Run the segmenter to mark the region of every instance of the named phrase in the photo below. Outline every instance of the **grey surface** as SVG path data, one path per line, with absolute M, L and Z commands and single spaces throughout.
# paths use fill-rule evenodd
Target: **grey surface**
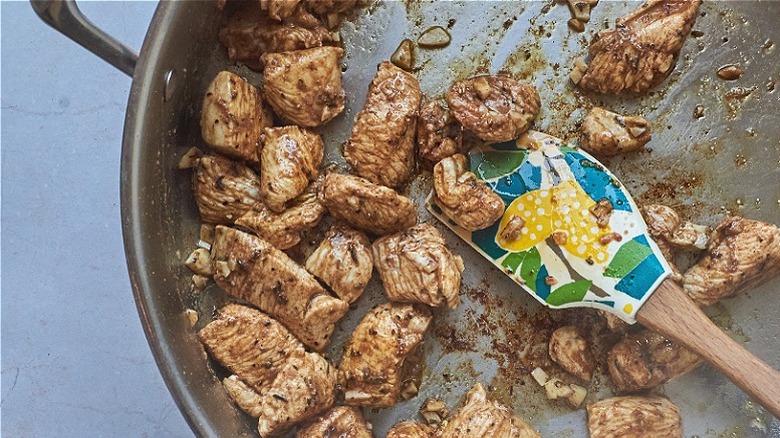
M 2 435 L 12 437 L 38 437 L 103 436 L 180 437 L 193 436 L 164 385 L 143 334 L 132 297 L 122 246 L 119 206 L 119 162 L 122 129 L 130 79 L 48 27 L 37 18 L 27 2 L 1 2 L 2 20 L 2 379 Z M 87 16 L 133 48 L 139 48 L 156 4 L 152 2 L 81 2 Z

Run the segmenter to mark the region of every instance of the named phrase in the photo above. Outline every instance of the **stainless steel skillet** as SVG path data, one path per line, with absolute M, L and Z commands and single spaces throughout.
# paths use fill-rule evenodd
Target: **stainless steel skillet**
M 770 91 L 772 80 L 780 79 L 780 25 L 780 1 L 711 1 L 704 4 L 695 28 L 704 35 L 688 39 L 675 74 L 644 99 L 607 99 L 579 93 L 570 85 L 566 75 L 574 57 L 585 55 L 587 36 L 639 3 L 600 1 L 584 34 L 571 34 L 566 25 L 567 7 L 549 2 L 406 2 L 376 3 L 345 26 L 347 112 L 321 132 L 329 145 L 328 161 L 341 162 L 339 146 L 347 137 L 377 63 L 388 58 L 403 37 L 415 38 L 430 25 L 451 26 L 453 41 L 446 49 L 418 52 L 418 77 L 427 96 L 441 95 L 453 81 L 479 72 L 503 70 L 537 85 L 544 107 L 536 128 L 569 139 L 588 107 L 599 103 L 619 111 L 641 113 L 656 126 L 648 152 L 614 159 L 608 165 L 642 202 L 667 202 L 693 219 L 711 224 L 727 211 L 780 224 L 780 91 Z M 203 146 L 198 126 L 201 93 L 216 72 L 229 66 L 215 36 L 220 23 L 213 2 L 203 1 L 160 2 L 137 62 L 117 45 L 104 45 L 105 37 L 92 28 L 72 35 L 133 76 L 122 153 L 122 211 L 127 260 L 141 320 L 163 376 L 193 430 L 201 436 L 253 436 L 254 423 L 232 407 L 183 313 L 188 307 L 200 311 L 201 324 L 209 320 L 212 308 L 227 300 L 215 287 L 200 295 L 190 291 L 188 271 L 180 263 L 197 241 L 198 217 L 190 192 L 188 172 L 175 169 L 179 158 L 190 146 Z M 548 402 L 527 374 L 538 364 L 544 364 L 548 332 L 566 321 L 591 328 L 593 338 L 605 338 L 603 327 L 593 315 L 566 312 L 550 313 L 527 297 L 450 235 L 450 243 L 467 261 L 461 309 L 439 313 L 424 347 L 423 383 L 418 397 L 377 413 L 369 412 L 379 436 L 397 420 L 413 417 L 425 396 L 441 396 L 453 407 L 475 380 L 491 385 L 492 393 L 547 436 L 585 436 L 584 413 Z M 750 404 L 732 385 L 706 367 L 666 384 L 662 391 L 682 408 L 686 435 L 717 436 L 724 434 L 780 437 L 780 424 Z M 710 309 L 716 320 L 771 365 L 780 367 L 780 352 L 775 349 L 780 328 L 780 300 L 775 299 L 780 281 L 775 282 Z M 338 361 L 341 345 L 367 308 L 382 299 L 375 283 L 334 336 L 331 358 Z M 65 31 L 72 32 L 79 21 L 67 21 L 73 2 L 33 2 L 37 9 Z M 738 62 L 747 72 L 736 82 L 723 82 L 714 75 L 719 66 Z M 410 185 L 410 194 L 419 200 L 429 190 L 429 178 L 423 174 Z M 593 398 L 610 394 L 609 377 L 603 375 L 590 390 Z M 693 118 L 695 106 L 704 108 L 704 118 Z M 260 77 L 240 68 L 239 72 L 259 83 Z

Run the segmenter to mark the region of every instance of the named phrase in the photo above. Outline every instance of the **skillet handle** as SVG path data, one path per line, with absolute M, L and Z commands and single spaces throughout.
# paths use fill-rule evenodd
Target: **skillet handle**
M 30 0 L 32 7 L 41 19 L 52 27 L 126 74 L 132 77 L 138 57 L 137 53 L 103 31 L 97 27 L 83 15 L 77 6 L 75 0 Z

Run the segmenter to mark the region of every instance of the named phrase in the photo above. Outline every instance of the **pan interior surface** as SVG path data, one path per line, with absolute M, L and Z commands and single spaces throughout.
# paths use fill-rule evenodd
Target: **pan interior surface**
M 778 78 L 780 2 L 705 1 L 694 29 L 702 33 L 688 38 L 673 75 L 645 97 L 608 98 L 575 90 L 567 77 L 575 58 L 586 56 L 589 37 L 637 6 L 638 2 L 599 2 L 584 33 L 572 33 L 566 25 L 570 13 L 564 4 L 549 2 L 405 2 L 373 3 L 341 27 L 346 55 L 343 81 L 348 100 L 345 112 L 320 131 L 327 145 L 326 162 L 344 166 L 341 150 L 379 62 L 389 58 L 403 38 L 415 39 L 427 28 L 437 25 L 447 28 L 453 40 L 445 49 L 417 49 L 416 74 L 428 99 L 443 96 L 452 82 L 477 74 L 504 72 L 533 84 L 542 96 L 542 110 L 534 128 L 571 141 L 577 137 L 577 125 L 590 107 L 598 105 L 620 112 L 642 115 L 653 125 L 653 138 L 645 151 L 605 162 L 640 203 L 670 204 L 690 220 L 710 225 L 729 213 L 778 224 L 780 212 L 780 93 L 770 86 Z M 192 145 L 205 149 L 198 123 L 203 90 L 219 70 L 233 70 L 258 85 L 263 81 L 257 73 L 230 64 L 217 38 L 220 20 L 213 2 L 164 2 L 158 7 L 138 64 L 128 107 L 122 165 L 122 210 L 129 269 L 142 321 L 162 374 L 194 431 L 201 436 L 255 436 L 256 422 L 235 408 L 220 385 L 225 372 L 209 362 L 195 331 L 210 321 L 214 310 L 231 300 L 213 285 L 202 292 L 192 291 L 190 271 L 181 263 L 198 242 L 199 217 L 190 188 L 190 171 L 177 169 L 178 160 Z M 418 357 L 409 364 L 422 378 L 418 396 L 385 410 L 366 413 L 378 437 L 399 420 L 414 419 L 426 397 L 439 397 L 453 409 L 476 381 L 487 385 L 492 397 L 508 406 L 545 436 L 584 436 L 585 409 L 574 410 L 548 400 L 529 374 L 537 365 L 563 376 L 547 355 L 547 342 L 553 329 L 571 323 L 587 332 L 600 363 L 586 403 L 613 395 L 603 358 L 616 339 L 592 310 L 551 311 L 541 306 L 425 212 L 422 201 L 432 187 L 430 173 L 422 172 L 407 186 L 407 194 L 417 202 L 422 219 L 440 227 L 451 249 L 463 256 L 466 264 L 459 309 L 437 311 Z M 686 436 L 780 437 L 780 423 L 752 403 L 726 379 L 705 365 L 659 389 L 681 408 Z M 707 310 L 722 328 L 775 368 L 780 367 L 780 301 L 768 299 L 780 284 L 778 279 Z M 327 355 L 336 364 L 354 326 L 371 307 L 385 300 L 376 274 L 364 295 L 339 324 Z M 738 81 L 725 82 L 715 76 L 719 67 L 736 62 L 746 71 Z M 200 319 L 193 329 L 185 315 L 187 308 L 197 310 Z M 705 110 L 702 119 L 692 116 L 697 105 Z M 318 244 L 316 233 L 307 242 Z

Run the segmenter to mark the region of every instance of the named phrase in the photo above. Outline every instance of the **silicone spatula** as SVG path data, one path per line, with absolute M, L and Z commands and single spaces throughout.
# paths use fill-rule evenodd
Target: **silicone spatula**
M 439 219 L 541 303 L 552 308 L 593 307 L 609 311 L 629 323 L 638 322 L 692 350 L 708 361 L 773 414 L 780 418 L 780 374 L 738 344 L 714 325 L 688 297 L 680 286 L 670 279 L 671 269 L 647 231 L 647 227 L 633 199 L 609 170 L 586 152 L 566 146 L 560 139 L 538 132 L 530 131 L 514 142 L 484 146 L 469 152 L 470 169 L 506 202 L 503 218 L 487 229 L 471 232 L 460 227 L 443 214 L 432 193 L 426 207 Z M 523 224 L 520 234 L 506 238 L 501 234 L 504 227 L 517 216 Z

